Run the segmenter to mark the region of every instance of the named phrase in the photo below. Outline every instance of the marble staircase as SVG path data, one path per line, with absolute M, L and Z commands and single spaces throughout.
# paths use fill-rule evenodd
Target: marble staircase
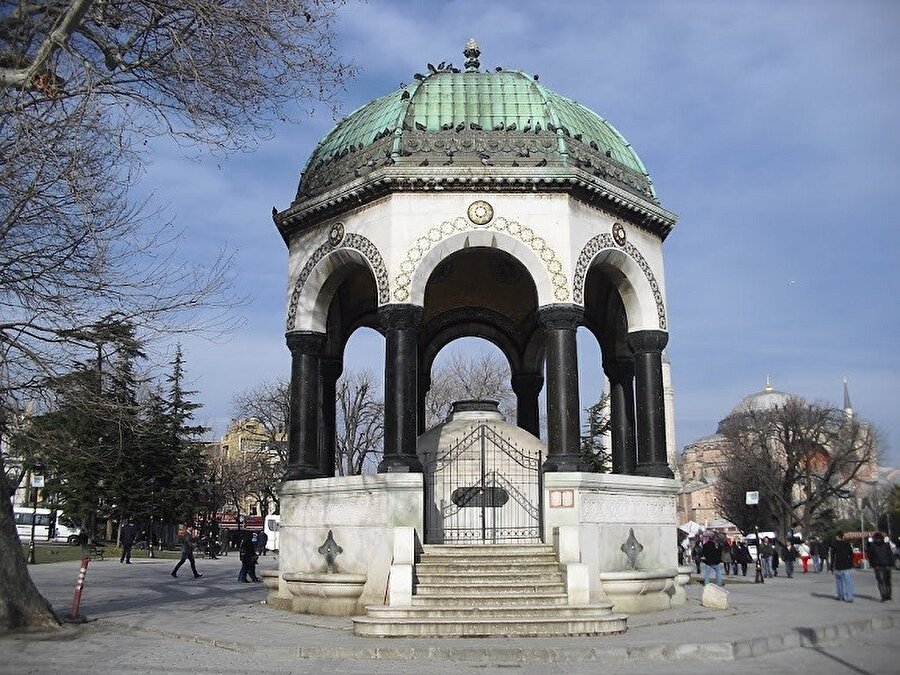
M 426 545 L 415 570 L 414 594 L 410 606 L 368 606 L 366 616 L 353 618 L 355 634 L 363 636 L 400 637 L 566 636 L 617 633 L 626 631 L 626 615 L 611 613 L 612 604 L 568 605 L 565 574 L 560 568 L 551 546 L 540 544 L 522 545 Z

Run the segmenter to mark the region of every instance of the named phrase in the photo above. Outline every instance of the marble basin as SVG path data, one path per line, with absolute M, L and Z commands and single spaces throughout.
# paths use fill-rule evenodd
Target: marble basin
M 673 568 L 647 571 L 631 570 L 612 572 L 603 572 L 599 574 L 601 588 L 613 604 L 613 612 L 637 613 L 663 610 L 684 603 L 684 597 L 676 592 L 676 578 L 680 572 Z
M 302 572 L 298 573 L 286 573 L 282 576 L 294 598 L 293 611 L 310 614 L 333 616 L 350 616 L 361 613 L 362 609 L 357 606 L 367 579 L 365 574 L 314 572 Z

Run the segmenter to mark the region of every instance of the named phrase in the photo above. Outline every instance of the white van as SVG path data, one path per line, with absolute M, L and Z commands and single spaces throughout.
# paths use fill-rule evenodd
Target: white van
M 22 506 L 14 506 L 13 508 L 15 521 L 17 532 L 21 541 L 30 541 L 33 527 L 35 541 L 48 541 L 50 538 L 50 532 L 52 521 L 52 514 L 51 510 L 44 508 L 34 508 Z
M 267 536 L 266 547 L 267 550 L 276 551 L 279 549 L 279 541 L 280 515 L 267 515 L 264 520 L 264 531 Z

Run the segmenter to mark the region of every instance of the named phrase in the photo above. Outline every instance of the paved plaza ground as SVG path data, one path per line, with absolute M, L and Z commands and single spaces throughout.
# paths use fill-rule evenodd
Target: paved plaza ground
M 688 605 L 675 611 L 631 616 L 626 634 L 593 638 L 375 639 L 354 637 L 349 620 L 295 615 L 267 607 L 262 584 L 237 584 L 238 558 L 234 554 L 215 560 L 197 560 L 202 579 L 192 579 L 189 568 L 182 568 L 178 580 L 168 576 L 174 561 L 140 559 L 127 566 L 113 560 L 91 562 L 81 609 L 91 622 L 66 628 L 53 636 L 30 634 L 0 638 L 0 673 L 247 673 L 255 671 L 278 673 L 595 673 L 613 666 L 617 675 L 636 673 L 760 673 L 900 673 L 900 604 L 879 602 L 873 575 L 868 571 L 856 571 L 857 597 L 853 604 L 835 601 L 833 577 L 826 573 L 773 579 L 761 586 L 742 580 L 727 584 L 732 608 L 722 612 L 700 606 L 700 584 L 690 584 Z M 33 579 L 61 614 L 70 606 L 79 563 L 63 562 L 31 567 Z M 274 556 L 261 557 L 261 570 L 277 566 Z

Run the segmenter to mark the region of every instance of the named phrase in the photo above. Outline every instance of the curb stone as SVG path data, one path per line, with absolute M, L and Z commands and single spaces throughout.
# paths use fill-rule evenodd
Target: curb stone
M 279 653 L 286 658 L 330 660 L 437 661 L 520 665 L 524 663 L 571 663 L 605 661 L 616 659 L 621 661 L 702 660 L 728 661 L 749 658 L 799 648 L 811 648 L 849 638 L 860 633 L 900 627 L 900 615 L 827 625 L 813 628 L 800 627 L 778 634 L 728 642 L 696 643 L 636 646 L 598 646 L 571 648 L 442 647 L 438 646 L 409 647 L 377 646 L 358 646 L 299 647 L 276 650 L 251 644 L 192 635 L 158 629 L 132 626 L 105 619 L 98 620 L 93 624 L 118 630 L 127 629 L 248 654 L 266 653 L 270 655 Z

